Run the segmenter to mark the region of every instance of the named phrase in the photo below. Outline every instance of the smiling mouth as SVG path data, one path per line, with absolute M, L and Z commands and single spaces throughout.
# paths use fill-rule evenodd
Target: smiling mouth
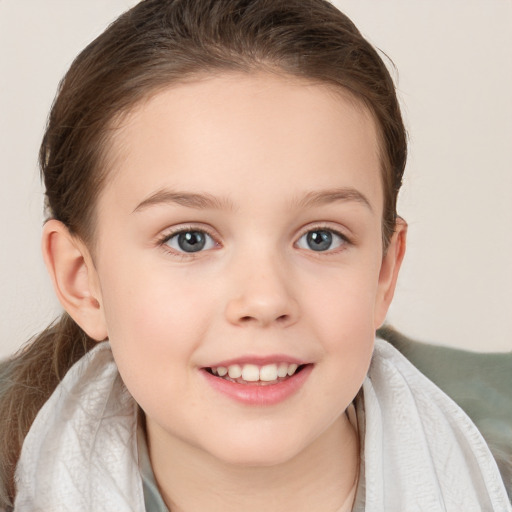
M 281 362 L 276 364 L 269 364 L 261 366 L 253 364 L 246 364 L 242 365 L 236 364 L 227 366 L 211 367 L 204 368 L 204 370 L 214 376 L 227 381 L 240 384 L 265 386 L 269 385 L 273 385 L 287 380 L 301 372 L 306 367 L 310 364 L 298 365 L 294 363 Z

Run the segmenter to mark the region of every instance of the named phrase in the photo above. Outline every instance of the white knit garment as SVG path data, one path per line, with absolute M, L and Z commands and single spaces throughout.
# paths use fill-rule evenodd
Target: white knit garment
M 137 406 L 121 380 L 108 343 L 101 343 L 74 365 L 38 414 L 25 440 L 16 472 L 17 492 L 14 509 L 17 512 L 145 512 L 142 483 L 138 468 L 136 432 L 137 428 Z
M 475 512 L 479 511 L 508 512 L 512 510 L 495 462 L 480 433 L 460 408 L 385 341 L 377 340 L 369 375 L 363 384 L 365 426 L 363 472 L 354 510 L 368 512 Z M 72 367 L 54 393 L 39 412 L 25 440 L 16 473 L 17 489 L 15 512 L 144 512 L 143 488 L 137 460 L 137 406 L 121 381 L 108 343 L 101 343 Z
M 505 488 L 495 461 L 480 432 L 461 408 L 420 372 L 392 346 L 383 340 L 377 340 L 369 374 L 363 385 L 365 426 L 364 447 L 364 491 L 362 500 L 364 507 L 358 508 L 356 503 L 355 511 L 374 512 L 508 512 L 512 510 Z

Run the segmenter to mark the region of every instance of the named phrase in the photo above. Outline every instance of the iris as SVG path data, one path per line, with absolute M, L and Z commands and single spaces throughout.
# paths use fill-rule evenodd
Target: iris
M 323 230 L 322 231 L 318 230 L 319 231 L 310 231 L 307 235 L 306 239 L 309 247 L 310 248 L 315 251 L 323 251 L 327 250 L 332 246 L 333 236 L 331 232 Z
M 201 250 L 205 247 L 206 243 L 206 239 L 205 234 L 199 231 L 189 231 L 187 232 L 183 232 L 178 234 L 177 239 L 178 247 L 185 252 L 197 252 Z

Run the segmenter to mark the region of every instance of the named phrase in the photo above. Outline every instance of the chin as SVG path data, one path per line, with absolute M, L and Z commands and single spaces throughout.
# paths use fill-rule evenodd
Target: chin
M 237 467 L 270 467 L 283 464 L 291 460 L 299 454 L 305 447 L 298 442 L 294 442 L 290 439 L 284 439 L 276 436 L 270 440 L 266 437 L 257 439 L 255 436 L 248 439 L 223 440 L 220 444 L 216 444 L 214 450 L 210 451 L 212 455 L 226 464 Z M 222 447 L 219 451 L 219 446 Z

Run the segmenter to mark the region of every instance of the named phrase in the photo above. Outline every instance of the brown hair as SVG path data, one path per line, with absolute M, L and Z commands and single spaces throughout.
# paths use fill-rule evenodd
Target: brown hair
M 379 130 L 384 194 L 383 231 L 384 247 L 389 242 L 396 222 L 396 201 L 406 160 L 406 136 L 392 79 L 377 52 L 363 37 L 348 18 L 325 0 L 145 0 L 121 16 L 77 57 L 60 85 L 40 150 L 40 166 L 46 189 L 46 197 L 49 216 L 61 221 L 92 248 L 94 240 L 95 203 L 107 173 L 105 154 L 116 120 L 149 95 L 168 85 L 193 78 L 200 74 L 228 71 L 250 72 L 256 69 L 288 74 L 334 85 L 349 91 L 372 112 Z M 0 506 L 9 504 L 15 493 L 13 474 L 23 440 L 37 412 L 73 363 L 95 343 L 65 314 L 61 319 L 33 340 L 31 344 L 1 368 L 0 431 L 0 495 L 2 481 L 5 487 L 5 496 L 0 496 Z

